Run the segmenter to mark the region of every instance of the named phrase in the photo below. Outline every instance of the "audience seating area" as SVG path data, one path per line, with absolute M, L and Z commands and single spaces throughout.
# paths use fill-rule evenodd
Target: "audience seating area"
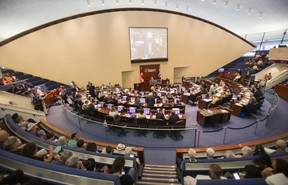
M 17 72 L 10 69 L 7 69 L 3 70 L 2 68 L 2 74 L 4 75 L 8 74 L 12 75 L 11 74 L 16 78 L 16 82 L 14 82 L 15 85 L 19 84 L 19 83 L 24 81 L 28 83 L 31 87 L 40 86 L 43 92 L 51 91 L 52 90 L 60 87 L 61 86 L 65 86 L 63 87 L 69 88 L 69 86 L 65 84 L 60 83 L 55 81 L 50 80 L 36 76 L 30 75 L 31 74 L 26 74 L 22 72 Z M 10 89 L 11 85 L 12 84 L 8 84 L 0 86 L 0 90 L 6 91 Z M 0 84 L 1 85 L 2 81 Z

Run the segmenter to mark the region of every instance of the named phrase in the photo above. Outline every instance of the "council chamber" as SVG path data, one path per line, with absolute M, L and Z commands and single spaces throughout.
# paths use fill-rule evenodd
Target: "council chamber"
M 16 181 L 49 184 L 190 184 L 269 184 L 273 175 L 282 175 L 280 181 L 287 178 L 287 126 L 286 122 L 287 104 L 287 47 L 273 48 L 269 50 L 253 51 L 253 55 L 243 55 L 255 48 L 253 44 L 234 33 L 220 26 L 200 18 L 167 10 L 139 8 L 120 9 L 90 12 L 69 17 L 42 25 L 0 42 L 1 80 L 0 92 L 1 110 L 1 142 L 0 168 L 5 177 L 0 181 L 7 184 Z M 209 39 L 209 45 L 205 45 L 205 51 L 200 50 L 204 45 L 202 41 Z M 280 163 L 284 165 L 284 170 L 276 166 Z M 272 169 L 279 171 L 271 176 Z M 76 31 L 72 30 L 81 25 L 81 29 Z M 176 25 L 181 25 L 183 29 L 179 30 Z M 13 56 L 12 51 L 18 54 Z M 213 38 L 209 37 L 213 33 Z

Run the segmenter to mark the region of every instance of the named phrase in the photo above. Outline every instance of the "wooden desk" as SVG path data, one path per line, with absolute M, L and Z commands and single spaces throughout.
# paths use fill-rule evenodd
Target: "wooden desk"
M 210 104 L 212 100 L 210 99 L 201 99 L 201 97 L 198 101 L 198 105 L 199 109 L 207 109 L 209 104 L 209 102 Z
M 275 91 L 279 96 L 280 97 L 286 100 L 287 102 L 288 100 L 288 87 L 281 84 L 277 84 L 275 88 Z
M 236 116 L 240 116 L 240 115 L 242 111 L 243 106 L 239 104 L 235 103 L 237 104 L 234 103 L 231 103 L 230 105 L 230 109 L 234 110 L 232 112 L 232 114 Z
M 217 115 L 220 114 L 221 114 L 220 123 L 224 123 L 229 121 L 231 116 L 231 113 L 229 111 L 225 110 L 225 112 L 221 111 L 224 109 L 211 109 L 209 110 L 213 111 L 213 115 L 207 116 L 203 116 L 205 115 L 201 114 L 201 110 L 198 110 L 197 113 L 197 119 L 198 125 L 199 123 L 202 127 L 206 126 L 207 122 L 207 119 Z

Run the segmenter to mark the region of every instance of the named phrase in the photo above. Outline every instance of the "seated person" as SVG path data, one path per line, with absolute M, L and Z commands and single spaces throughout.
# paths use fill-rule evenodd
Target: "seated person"
M 145 116 L 144 111 L 145 110 L 141 109 L 140 108 L 139 113 L 136 113 L 136 118 L 146 118 L 146 114 Z
M 277 140 L 275 144 L 276 148 L 276 152 L 288 152 L 287 144 L 284 140 L 280 139 L 281 140 Z
M 160 112 L 160 109 L 157 109 L 156 118 L 157 119 L 161 119 L 166 120 L 165 116 L 163 112 L 164 109 L 163 108 Z
M 233 81 L 237 82 L 241 79 L 241 75 L 237 72 L 235 75 L 235 79 L 234 77 Z
M 207 148 L 206 151 L 207 159 L 213 159 L 215 152 L 213 148 Z
M 265 180 L 267 184 L 272 185 L 282 185 L 287 184 L 288 180 L 288 173 L 287 168 L 288 170 L 288 164 L 287 160 L 281 158 L 277 158 L 275 159 L 274 159 L 272 164 L 272 168 L 270 167 L 265 168 L 261 173 L 262 177 L 266 178 Z
M 168 124 L 174 125 L 178 120 L 179 122 L 179 116 L 177 114 L 176 115 L 174 111 L 172 111 L 168 121 L 170 123 Z
M 196 154 L 197 154 L 196 150 L 192 148 L 191 147 L 188 151 L 188 158 L 190 161 L 191 162 L 197 162 L 196 158 Z
M 109 112 L 109 116 L 113 117 L 116 122 L 119 122 L 121 118 L 120 117 L 118 114 L 117 110 L 116 112 L 115 106 L 114 108 L 113 106 Z
M 211 164 L 209 168 L 209 176 L 205 175 L 198 175 L 197 174 L 196 179 L 226 179 L 228 178 L 221 176 L 223 175 L 223 171 L 221 167 L 222 166 L 220 166 L 217 164 Z
M 9 88 L 7 92 L 8 92 L 15 94 L 19 94 L 17 95 L 21 94 L 21 91 L 13 84 L 12 83 L 10 90 Z

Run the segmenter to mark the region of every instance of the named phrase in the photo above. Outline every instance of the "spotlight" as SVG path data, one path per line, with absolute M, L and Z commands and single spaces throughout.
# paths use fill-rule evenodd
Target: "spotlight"
M 239 11 L 240 11 L 240 4 L 238 4 L 236 10 Z
M 216 0 L 213 0 L 213 4 L 215 5 L 216 4 Z
M 262 19 L 263 17 L 263 12 L 259 12 L 259 18 Z
M 105 5 L 105 0 L 102 0 L 102 5 Z
M 116 0 L 116 4 L 119 5 L 119 0 Z
M 129 0 L 129 4 L 131 5 L 132 4 L 132 0 Z
M 227 9 L 229 2 L 229 1 L 225 1 L 225 6 Z
M 87 0 L 87 6 L 91 6 L 90 0 Z
M 248 15 L 251 15 L 252 11 L 252 8 L 249 8 L 248 11 Z
M 142 0 L 141 3 L 143 6 L 144 4 L 144 0 Z

